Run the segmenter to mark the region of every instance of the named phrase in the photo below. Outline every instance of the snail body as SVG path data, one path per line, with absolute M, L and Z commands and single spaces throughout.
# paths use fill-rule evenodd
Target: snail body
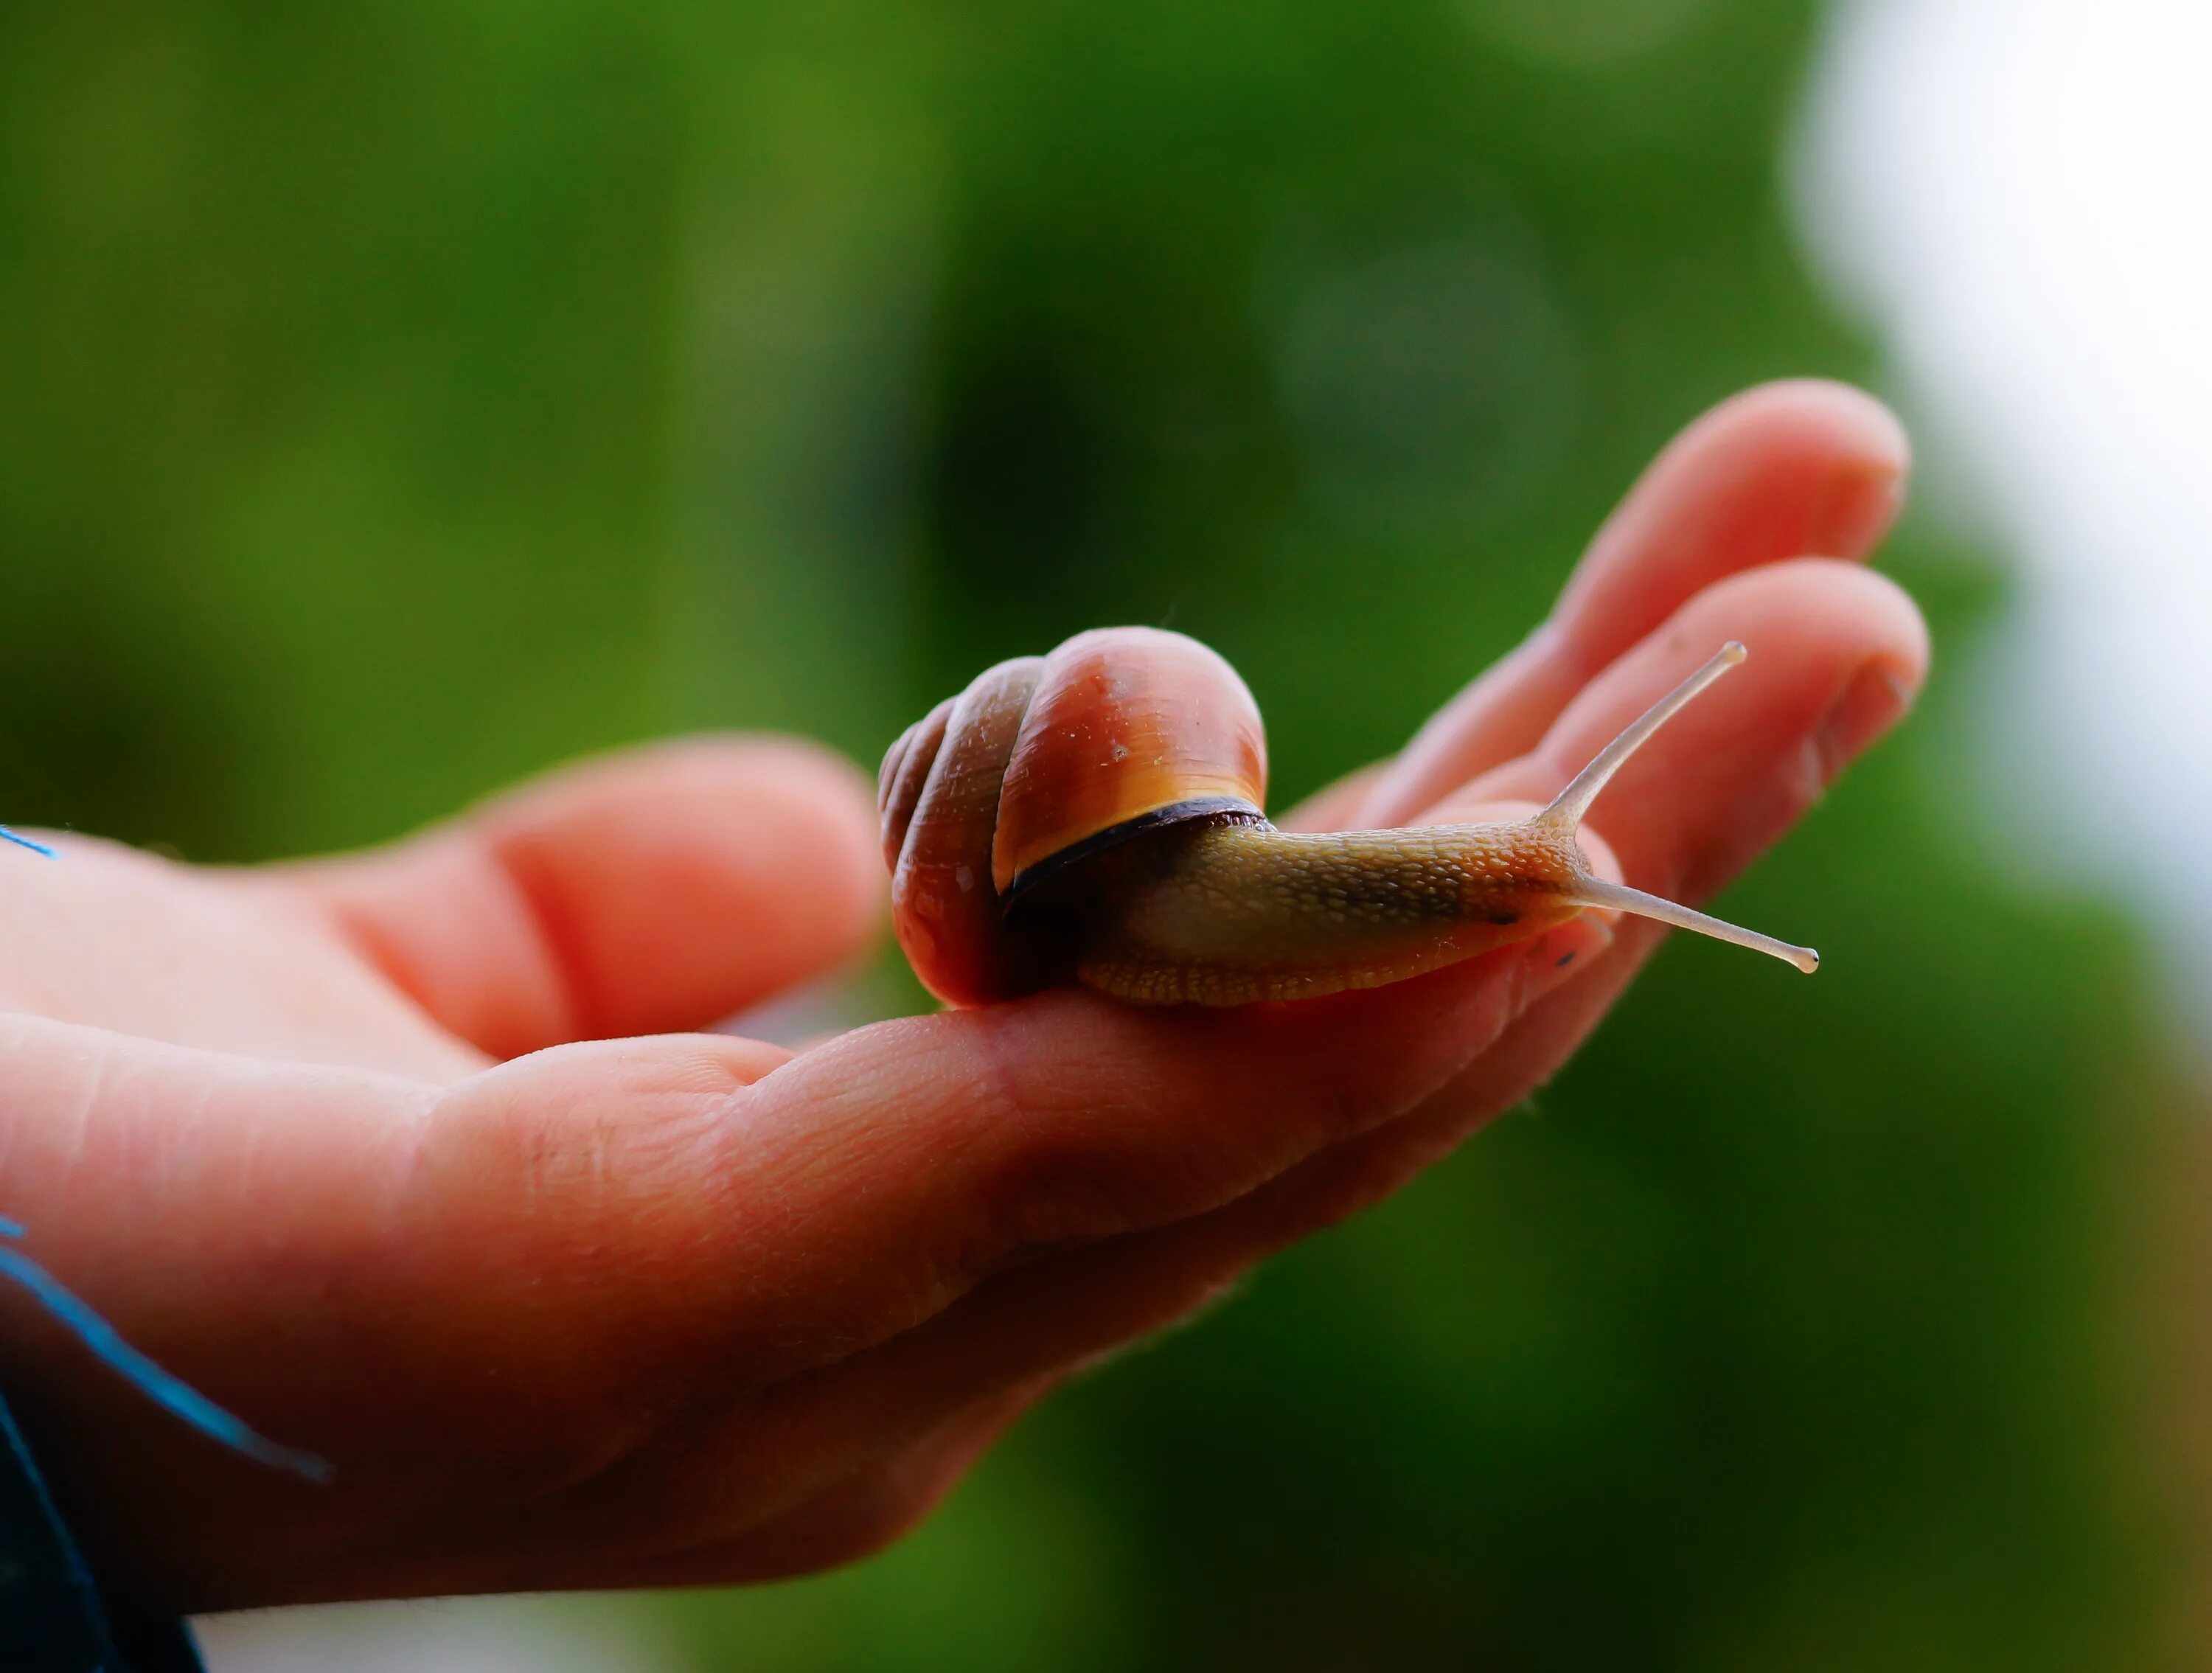
M 1509 826 L 1464 826 L 1382 832 L 1289 833 L 1264 824 L 1223 821 L 1194 824 L 1161 834 L 1123 861 L 1117 875 L 1104 856 L 1097 863 L 1098 910 L 1081 941 L 1075 971 L 1083 983 L 1134 1003 L 1225 1006 L 1304 997 L 1393 983 L 1536 933 L 1580 910 L 1560 896 L 1569 862 Z
M 1621 735 L 1543 812 L 1523 822 L 1342 833 L 1285 833 L 1265 819 L 1265 737 L 1249 690 L 1220 656 L 1187 636 L 1141 628 L 1079 634 L 1048 655 L 997 664 L 902 735 L 884 759 L 878 792 L 897 936 L 925 985 L 951 1004 L 986 1003 L 1075 980 L 1133 1004 L 1233 1006 L 1385 985 L 1538 934 L 1592 905 L 1638 913 L 1766 951 L 1810 970 L 1818 956 L 1591 875 L 1574 837 L 1580 818 L 1605 782 L 1652 731 L 1744 654 L 1731 644 Z

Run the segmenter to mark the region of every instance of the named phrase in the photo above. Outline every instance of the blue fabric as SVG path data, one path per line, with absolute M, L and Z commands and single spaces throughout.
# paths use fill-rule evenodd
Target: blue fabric
M 11 1409 L 0 1399 L 0 1664 L 13 1673 L 205 1673 L 187 1628 L 177 1621 L 112 1621 L 105 1601 L 53 1501 Z

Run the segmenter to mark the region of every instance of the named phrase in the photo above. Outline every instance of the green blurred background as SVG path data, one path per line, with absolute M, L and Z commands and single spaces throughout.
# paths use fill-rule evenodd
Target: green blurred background
M 1610 502 L 1680 423 L 1746 382 L 1808 372 L 1879 382 L 1881 357 L 1823 304 L 1780 206 L 1777 158 L 1818 19 L 1805 0 L 1049 0 L 709 6 L 669 0 L 64 6 L 21 0 L 0 25 L 0 810 L 229 861 L 378 841 L 577 751 L 707 726 L 803 730 L 872 762 L 899 727 L 984 663 L 1106 620 L 1170 624 L 1220 647 L 1261 697 L 1285 800 L 1382 751 L 1537 619 Z M 1946 723 L 1940 670 L 1933 715 L 1875 757 L 1731 902 L 1735 915 L 1817 940 L 1830 961 L 1815 983 L 1716 946 L 1675 945 L 1564 1079 L 1391 1206 L 1274 1265 L 1236 1304 L 1065 1393 L 1026 1423 L 916 1539 L 856 1571 L 780 1589 L 580 1606 L 648 1614 L 678 1665 L 705 1670 L 1270 1668 L 2045 1669 L 2155 1665 L 2170 1654 L 2185 1513 L 2156 1480 L 2161 1385 L 2141 1346 L 2142 1198 L 2173 1095 L 2143 1025 L 2141 950 L 2116 916 L 1991 881 L 1943 797 L 1966 732 Z M 1912 524 L 1886 561 L 1929 605 L 1944 658 L 2001 604 L 2002 567 Z

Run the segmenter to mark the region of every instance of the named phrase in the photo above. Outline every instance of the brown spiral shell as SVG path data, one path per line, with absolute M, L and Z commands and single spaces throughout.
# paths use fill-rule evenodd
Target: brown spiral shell
M 1267 775 L 1263 727 L 1249 690 L 1218 653 L 1178 633 L 1121 627 L 1081 633 L 1042 658 L 1018 659 L 994 666 L 905 733 L 886 753 L 878 784 L 885 856 L 892 873 L 894 928 L 915 969 L 932 991 L 952 1004 L 970 1004 L 1018 995 L 1058 978 L 1066 953 L 1043 926 L 1025 926 L 1010 909 L 1048 875 L 1079 890 L 1072 868 L 1148 830 L 1199 819 L 1260 819 Z

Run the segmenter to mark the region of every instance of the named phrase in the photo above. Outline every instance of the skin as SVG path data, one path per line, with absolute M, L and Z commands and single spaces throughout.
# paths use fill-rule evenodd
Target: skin
M 1226 1006 L 1302 999 L 1392 983 L 1537 935 L 1579 910 L 1562 897 L 1580 869 L 1571 836 L 1540 826 L 1484 824 L 1378 832 L 1281 831 L 1252 824 L 1197 824 L 1153 834 L 1097 860 L 1068 885 L 1096 899 L 1077 970 L 1084 983 L 1134 1003 Z
M 792 744 L 725 739 L 679 744 L 573 768 L 385 851 L 260 872 L 204 872 L 88 840 L 0 867 L 0 1212 L 29 1222 L 28 1248 L 155 1357 L 275 1438 L 325 1453 L 339 1474 L 324 1488 L 258 1469 L 179 1427 L 115 1383 L 21 1296 L 0 1292 L 0 1373 L 81 1532 L 128 1596 L 181 1610 L 386 1595 L 763 1579 L 849 1560 L 909 1529 L 1015 1415 L 1071 1372 L 1218 1295 L 1257 1260 L 1384 1196 L 1557 1070 L 1657 943 L 1656 927 L 1587 914 L 1521 945 L 1385 989 L 1228 1012 L 1140 1011 L 1080 990 L 867 1027 L 802 1051 L 688 1032 L 856 957 L 877 935 L 884 883 L 868 788 L 845 766 Z M 1598 536 L 1551 619 L 1392 759 L 1332 789 L 1286 822 L 1310 830 L 1509 817 L 1544 801 L 1628 720 L 1729 637 L 1755 654 L 1627 766 L 1595 808 L 1593 860 L 1642 888 L 1697 902 L 1770 845 L 1907 706 L 1926 666 L 1921 619 L 1895 587 L 1858 567 L 1893 514 L 1907 459 L 1899 428 L 1867 397 L 1828 385 L 1754 390 L 1705 417 L 1666 451 Z

